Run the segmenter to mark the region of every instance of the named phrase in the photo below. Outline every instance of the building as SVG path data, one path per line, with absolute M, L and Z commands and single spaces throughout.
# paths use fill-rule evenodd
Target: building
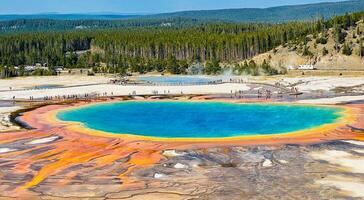
M 26 72 L 31 72 L 35 71 L 36 67 L 37 66 L 25 66 L 24 69 Z
M 36 63 L 36 65 L 32 66 L 34 65 L 28 65 L 24 67 L 24 70 L 27 72 L 32 72 L 36 70 L 49 70 L 49 69 L 46 63 L 42 65 L 41 63 Z
M 315 70 L 316 68 L 315 69 L 314 65 L 299 65 L 297 69 L 300 70 Z
M 64 67 L 62 66 L 55 66 L 54 68 L 57 73 L 61 73 L 64 69 Z
M 291 65 L 286 68 L 289 70 L 296 70 L 298 68 L 295 66 Z

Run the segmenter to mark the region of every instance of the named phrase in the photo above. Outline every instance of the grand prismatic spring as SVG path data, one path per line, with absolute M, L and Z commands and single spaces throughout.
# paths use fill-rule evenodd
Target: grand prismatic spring
M 217 138 L 258 135 L 265 135 L 285 133 L 307 129 L 316 127 L 321 125 L 333 123 L 339 119 L 342 109 L 329 107 L 261 104 L 240 104 L 216 102 L 116 102 L 118 103 L 98 104 L 69 110 L 58 113 L 57 117 L 64 121 L 80 122 L 85 126 L 91 129 L 118 134 L 130 134 L 150 137 L 171 138 Z

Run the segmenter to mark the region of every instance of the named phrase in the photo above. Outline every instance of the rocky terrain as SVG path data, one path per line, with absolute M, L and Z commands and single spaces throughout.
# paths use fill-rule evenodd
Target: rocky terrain
M 9 131 L 18 130 L 21 128 L 15 125 L 11 122 L 10 117 L 11 112 L 13 112 L 20 109 L 22 107 L 18 106 L 15 106 L 11 105 L 11 103 L 7 103 L 2 105 L 3 107 L 0 106 L 0 132 L 4 132 Z M 10 106 L 8 105 L 10 104 Z
M 121 187 L 122 183 L 117 177 L 117 168 L 122 164 L 122 160 L 96 170 L 86 170 L 90 167 L 84 164 L 72 166 L 73 169 L 84 168 L 85 173 L 72 176 L 72 168 L 49 178 L 37 186 L 31 189 L 33 195 L 37 196 L 41 199 L 159 199 L 308 199 L 364 199 L 364 194 L 362 190 L 364 186 L 364 143 L 353 141 L 335 141 L 322 144 L 303 146 L 294 145 L 272 146 L 228 146 L 220 148 L 201 149 L 182 151 L 168 150 L 164 152 L 165 159 L 152 167 L 139 170 L 132 173 L 131 177 L 136 181 L 135 186 L 127 189 Z M 1 168 L 0 193 L 0 199 L 13 196 L 7 192 L 31 177 L 14 174 L 10 160 L 0 157 Z M 13 149 L 23 149 L 30 145 L 38 145 L 55 142 L 61 138 L 38 141 L 24 141 L 6 145 Z M 35 170 L 42 164 L 40 163 L 31 167 Z M 40 149 L 36 151 L 46 151 Z
M 335 30 L 332 28 L 317 35 L 308 35 L 306 45 L 304 42 L 300 43 L 291 42 L 283 46 L 282 45 L 271 51 L 253 57 L 253 59 L 256 63 L 261 64 L 265 60 L 274 67 L 279 68 L 291 66 L 295 66 L 309 64 L 315 65 L 316 69 L 327 70 L 364 70 L 363 48 L 361 44 L 363 40 L 364 25 L 363 21 L 359 21 L 355 26 L 343 31 L 344 38 L 342 42 L 338 42 L 335 34 Z M 348 45 L 350 51 L 350 55 L 346 55 L 343 51 L 345 45 Z

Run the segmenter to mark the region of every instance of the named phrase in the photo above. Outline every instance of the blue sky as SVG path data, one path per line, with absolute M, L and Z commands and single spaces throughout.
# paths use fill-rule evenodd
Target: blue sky
M 42 13 L 52 12 L 67 13 L 79 13 L 102 12 L 129 13 L 153 13 L 170 12 L 186 10 L 203 10 L 212 9 L 235 8 L 247 8 L 256 7 L 260 8 L 284 5 L 301 4 L 323 2 L 334 2 L 338 0 L 0 0 L 0 14 L 19 14 Z

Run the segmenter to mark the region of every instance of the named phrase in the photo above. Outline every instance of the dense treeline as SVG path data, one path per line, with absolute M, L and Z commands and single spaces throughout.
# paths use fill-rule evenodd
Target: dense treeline
M 140 65 L 151 65 L 153 69 L 158 68 L 159 71 L 164 71 L 168 66 L 170 60 L 189 62 L 196 61 L 203 62 L 211 60 L 218 60 L 222 62 L 242 60 L 271 49 L 290 40 L 301 38 L 312 32 L 318 31 L 314 23 L 304 23 L 299 22 L 272 26 L 266 25 L 257 25 L 217 24 L 173 30 L 168 28 L 127 30 L 87 31 L 48 33 L 33 33 L 13 34 L 0 36 L 0 56 L 2 65 L 30 65 L 36 63 L 47 63 L 51 66 L 81 67 L 94 66 L 101 63 L 114 67 L 119 66 L 131 68 L 132 71 L 146 71 Z M 77 56 L 77 51 L 92 49 L 91 53 L 87 53 Z
M 0 59 L 3 66 L 33 65 L 36 63 L 47 63 L 52 66 L 60 65 L 64 65 L 71 61 L 68 59 L 72 56 L 67 56 L 66 52 L 72 52 L 80 50 L 85 50 L 90 48 L 92 37 L 88 36 L 88 34 L 79 32 L 81 33 L 69 33 L 65 34 L 61 33 L 35 33 L 4 35 L 0 37 Z
M 258 53 L 264 52 L 279 44 L 286 42 L 291 39 L 303 36 L 312 31 L 312 27 L 301 24 L 292 24 L 288 27 L 274 27 L 264 28 L 258 31 L 234 34 L 226 33 L 217 33 L 213 31 L 200 31 L 195 29 L 177 30 L 175 31 L 171 30 L 167 31 L 163 30 L 131 32 L 110 32 L 107 34 L 101 34 L 94 39 L 94 45 L 104 50 L 106 54 L 118 54 L 130 57 L 138 57 L 160 59 L 164 59 L 173 54 L 179 60 L 183 60 L 198 59 L 203 61 L 213 59 L 218 59 L 222 61 L 244 59 L 252 56 Z M 228 27 L 226 31 L 231 31 Z
M 255 55 L 271 50 L 280 45 L 289 43 L 298 43 L 305 42 L 307 34 L 316 34 L 333 27 L 338 30 L 345 29 L 353 25 L 364 16 L 364 12 L 336 17 L 326 21 L 321 19 L 310 22 L 295 22 L 271 25 L 267 24 L 256 24 L 212 23 L 176 28 L 165 27 L 153 28 L 136 28 L 112 30 L 60 32 L 41 32 L 10 34 L 0 35 L 0 66 L 14 66 L 33 65 L 37 63 L 46 63 L 50 66 L 64 66 L 70 68 L 92 68 L 97 72 L 118 72 L 123 73 L 129 71 L 142 73 L 155 70 L 161 72 L 165 71 L 176 74 L 185 73 L 190 66 L 195 63 L 202 63 L 205 68 L 205 73 L 218 73 L 221 63 L 229 63 L 241 69 L 236 71 L 248 72 L 252 71 L 233 63 L 250 58 Z M 277 73 L 264 64 L 263 70 L 269 74 Z
M 83 30 L 117 29 L 144 28 L 151 28 L 166 27 L 179 28 L 193 26 L 197 26 L 201 24 L 209 23 L 212 21 L 206 20 L 200 20 L 177 17 L 176 18 L 156 19 L 145 19 L 111 20 L 95 20 L 91 19 L 87 20 L 66 20 L 44 19 L 21 19 L 6 21 L 0 21 L 0 33 L 18 32 L 41 31 L 47 32 L 48 31 L 60 31 Z

